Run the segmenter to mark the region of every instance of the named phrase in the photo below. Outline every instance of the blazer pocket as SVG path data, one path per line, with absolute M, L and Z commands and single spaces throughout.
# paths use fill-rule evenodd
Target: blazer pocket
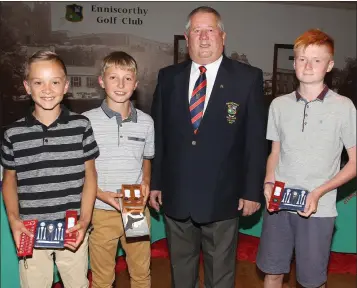
M 145 138 L 134 137 L 128 136 L 128 140 L 137 141 L 141 142 L 145 142 Z

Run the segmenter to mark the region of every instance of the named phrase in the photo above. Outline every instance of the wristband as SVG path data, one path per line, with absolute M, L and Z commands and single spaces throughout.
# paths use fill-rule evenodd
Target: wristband
M 275 185 L 275 183 L 273 182 L 265 182 L 263 186 L 265 187 L 266 184 Z

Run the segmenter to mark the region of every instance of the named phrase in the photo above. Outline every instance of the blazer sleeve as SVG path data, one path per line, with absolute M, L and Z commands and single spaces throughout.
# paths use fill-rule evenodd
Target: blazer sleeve
M 245 179 L 245 188 L 242 197 L 243 199 L 252 201 L 261 202 L 263 199 L 263 186 L 267 156 L 267 141 L 265 136 L 266 132 L 266 112 L 264 100 L 263 75 L 262 70 L 259 69 L 253 82 L 247 105 L 247 117 L 245 120 L 245 129 L 246 133 L 245 138 L 245 152 L 244 167 L 246 168 Z
M 163 105 L 162 101 L 163 73 L 161 69 L 159 72 L 156 88 L 154 93 L 151 111 L 151 115 L 154 121 L 155 133 L 155 156 L 152 161 L 151 186 L 151 190 L 157 190 L 162 191 L 162 170 L 163 148 Z

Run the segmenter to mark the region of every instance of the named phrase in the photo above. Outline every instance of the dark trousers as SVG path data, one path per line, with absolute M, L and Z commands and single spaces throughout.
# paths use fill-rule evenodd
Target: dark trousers
M 235 282 L 236 254 L 238 235 L 238 218 L 205 224 L 199 224 L 192 221 L 192 219 L 182 220 L 178 220 L 165 216 L 166 224 L 166 231 L 171 264 L 172 288 L 199 288 L 199 261 L 200 249 L 202 248 L 204 264 L 204 280 L 205 288 L 235 288 Z

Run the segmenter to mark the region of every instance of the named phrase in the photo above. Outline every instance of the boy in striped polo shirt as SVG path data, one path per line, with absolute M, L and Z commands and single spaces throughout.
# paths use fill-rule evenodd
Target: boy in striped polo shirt
M 25 117 L 15 122 L 5 130 L 1 153 L 1 163 L 4 168 L 3 189 L 3 196 L 10 225 L 17 249 L 19 245 L 21 232 L 34 237 L 24 226 L 22 220 L 30 219 L 45 220 L 64 220 L 66 210 L 77 210 L 80 214 L 78 224 L 68 230 L 77 233 L 77 241 L 61 250 L 43 249 L 34 249 L 32 257 L 25 260 L 20 260 L 19 265 L 21 287 L 32 288 L 52 288 L 53 276 L 54 258 L 65 287 L 71 287 L 76 288 L 89 286 L 87 277 L 88 261 L 88 238 L 86 231 L 90 222 L 96 194 L 97 180 L 94 160 L 100 153 L 94 137 L 90 122 L 86 117 L 71 112 L 65 107 L 60 104 L 69 86 L 65 65 L 58 55 L 49 51 L 39 51 L 29 58 L 25 65 L 25 76 L 24 85 L 27 92 L 32 98 L 34 106 Z
M 93 229 L 89 238 L 90 265 L 92 270 L 93 288 L 111 288 L 115 278 L 115 263 L 119 239 L 126 254 L 126 259 L 131 280 L 131 288 L 151 288 L 150 265 L 150 242 L 148 237 L 129 241 L 125 237 L 123 223 L 117 198 L 122 196 L 115 192 L 120 189 L 122 184 L 143 184 L 145 196 L 145 204 L 149 193 L 151 166 L 150 159 L 154 158 L 154 125 L 151 117 L 133 106 L 130 99 L 137 86 L 137 65 L 135 60 L 125 52 L 113 52 L 104 58 L 98 83 L 105 89 L 106 97 L 101 106 L 97 108 L 84 113 L 91 121 L 96 140 L 102 154 L 95 160 L 98 173 L 98 189 L 92 221 Z M 146 208 L 146 219 L 150 220 L 149 208 Z

